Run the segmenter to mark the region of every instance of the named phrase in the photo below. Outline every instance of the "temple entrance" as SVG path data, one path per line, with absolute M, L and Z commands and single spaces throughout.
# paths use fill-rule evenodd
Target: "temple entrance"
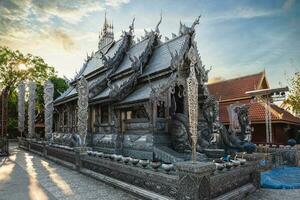
M 171 114 L 180 113 L 184 114 L 184 94 L 183 96 L 184 89 L 182 85 L 177 86 L 177 84 L 174 89 L 175 90 L 174 94 L 171 94 L 172 101 L 171 102 Z
M 132 111 L 130 110 L 122 110 L 121 113 L 120 126 L 122 135 L 126 130 L 126 121 L 132 118 Z

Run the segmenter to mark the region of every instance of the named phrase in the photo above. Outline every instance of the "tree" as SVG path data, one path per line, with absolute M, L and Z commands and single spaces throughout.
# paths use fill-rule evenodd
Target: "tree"
M 49 79 L 53 82 L 55 90 L 54 96 L 57 97 L 68 88 L 68 84 L 66 83 L 64 79 L 57 77 L 54 67 L 50 66 L 44 62 L 44 60 L 40 57 L 29 54 L 24 55 L 18 50 L 14 51 L 6 47 L 0 47 L 0 93 L 7 93 L 8 99 L 8 127 L 12 135 L 11 130 L 17 127 L 17 93 L 16 88 L 20 81 L 27 80 L 31 80 L 36 82 L 37 86 L 37 96 L 36 107 L 39 118 L 43 117 L 43 110 L 44 106 L 43 97 L 43 85 L 45 81 Z
M 54 67 L 50 66 L 44 62 L 44 60 L 40 57 L 29 54 L 24 55 L 19 50 L 14 51 L 6 47 L 0 47 L 0 83 L 2 90 L 8 91 L 8 96 L 10 96 L 10 93 L 16 89 L 18 83 L 23 80 L 34 80 L 37 84 L 41 84 L 50 77 L 56 76 Z
M 291 89 L 287 99 L 285 100 L 284 104 L 288 105 L 291 110 L 296 113 L 300 113 L 300 72 L 296 72 L 294 77 L 290 80 L 291 84 Z

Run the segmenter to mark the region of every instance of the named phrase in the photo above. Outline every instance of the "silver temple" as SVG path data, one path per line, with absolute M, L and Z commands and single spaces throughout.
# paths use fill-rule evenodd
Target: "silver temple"
M 241 148 L 239 136 L 230 137 L 227 130 L 218 120 L 218 105 L 216 101 L 210 94 L 206 85 L 209 72 L 202 63 L 195 40 L 195 29 L 199 21 L 200 15 L 190 27 L 180 23 L 178 35 L 172 34 L 172 38 L 162 42 L 159 26 L 162 22 L 162 16 L 154 29 L 149 31 L 145 30 L 144 36 L 137 40 L 134 39 L 134 18 L 127 31 L 124 31 L 120 39 L 114 41 L 113 27 L 105 19 L 98 46 L 98 50 L 87 57 L 80 71 L 70 83 L 70 88 L 54 101 L 55 111 L 55 133 L 54 142 L 70 145 L 79 145 L 78 137 L 82 138 L 81 143 L 96 150 L 108 153 L 115 153 L 138 158 L 171 162 L 189 159 L 193 148 L 203 154 L 207 148 L 222 148 L 226 147 Z M 200 158 L 202 154 L 194 153 L 194 157 Z

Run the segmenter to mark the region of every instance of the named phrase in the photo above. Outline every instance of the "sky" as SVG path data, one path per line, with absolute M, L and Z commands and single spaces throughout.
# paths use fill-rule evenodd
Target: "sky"
M 76 1 L 62 0 L 0 0 L 0 45 L 5 46 L 42 57 L 49 64 L 55 67 L 59 76 L 65 76 L 71 79 L 82 66 L 87 55 L 97 50 L 97 46 L 99 39 L 99 33 L 103 25 L 105 10 L 107 14 L 107 18 L 114 26 L 115 39 L 119 38 L 123 30 L 126 30 L 135 16 L 135 40 L 144 34 L 144 29 L 148 30 L 153 29 L 159 20 L 161 11 L 163 18 L 160 28 L 163 42 L 166 35 L 170 39 L 172 33 L 178 34 L 180 21 L 190 26 L 197 16 L 201 15 L 200 23 L 196 28 L 196 39 L 203 64 L 212 69 L 209 74 L 210 82 L 256 73 L 266 70 L 267 78 L 270 83 L 271 87 L 278 87 L 287 85 L 287 79 L 300 70 L 300 0 L 226 0 L 222 1 L 214 0 L 80 0 Z

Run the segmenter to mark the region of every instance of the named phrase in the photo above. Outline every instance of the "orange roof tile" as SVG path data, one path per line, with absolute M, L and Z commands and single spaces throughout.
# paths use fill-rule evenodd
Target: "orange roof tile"
M 278 123 L 283 122 L 281 123 L 295 124 L 299 124 L 300 126 L 300 118 L 296 117 L 287 111 L 281 108 L 274 104 L 267 108 L 270 110 L 271 114 L 272 122 L 274 123 Z M 248 103 L 249 106 L 250 104 L 249 113 L 249 118 L 252 124 L 253 123 L 265 123 L 265 107 L 264 103 L 254 101 L 256 102 Z M 227 103 L 220 103 L 220 107 L 219 111 L 220 117 L 221 122 L 227 124 L 229 123 L 229 117 L 228 113 L 227 108 L 230 104 L 235 102 L 229 102 Z
M 264 76 L 265 76 L 264 72 L 260 72 L 260 73 L 250 75 L 236 78 L 218 82 L 216 83 L 208 84 L 208 89 L 210 93 L 216 97 L 216 99 L 221 101 L 239 98 L 250 97 L 249 95 L 245 94 L 245 92 L 258 89 Z

